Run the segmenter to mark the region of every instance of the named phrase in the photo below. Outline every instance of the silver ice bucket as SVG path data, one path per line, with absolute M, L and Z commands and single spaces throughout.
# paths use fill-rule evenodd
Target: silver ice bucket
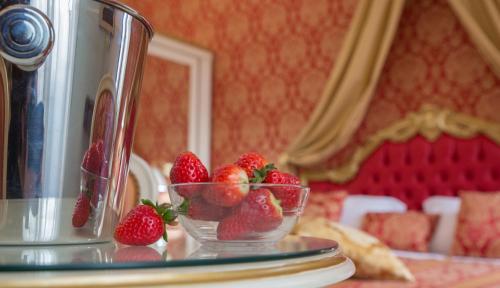
M 114 226 L 121 216 L 135 125 L 137 107 L 147 47 L 153 33 L 147 21 L 132 9 L 112 0 L 0 0 L 0 225 L 0 245 L 22 245 L 103 242 L 112 239 Z

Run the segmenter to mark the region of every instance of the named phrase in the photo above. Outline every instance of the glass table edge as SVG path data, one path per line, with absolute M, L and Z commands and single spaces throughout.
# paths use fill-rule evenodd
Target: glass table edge
M 158 268 L 176 268 L 212 265 L 242 264 L 271 261 L 287 260 L 296 258 L 298 259 L 306 257 L 322 255 L 330 253 L 340 253 L 338 243 L 330 247 L 297 252 L 289 252 L 273 254 L 235 257 L 208 259 L 195 259 L 173 260 L 138 262 L 96 263 L 81 263 L 77 264 L 73 263 L 46 265 L 14 264 L 12 265 L 0 264 L 0 272 L 24 272 L 63 271 L 98 270 L 114 270 Z

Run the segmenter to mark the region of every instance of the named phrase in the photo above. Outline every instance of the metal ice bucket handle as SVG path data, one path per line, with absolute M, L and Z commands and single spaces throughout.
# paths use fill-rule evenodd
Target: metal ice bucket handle
M 44 61 L 51 51 L 55 40 L 53 25 L 48 17 L 41 11 L 31 6 L 20 4 L 15 4 L 0 11 L 0 55 L 6 60 L 16 65 L 21 69 L 27 71 L 32 71 L 37 69 Z

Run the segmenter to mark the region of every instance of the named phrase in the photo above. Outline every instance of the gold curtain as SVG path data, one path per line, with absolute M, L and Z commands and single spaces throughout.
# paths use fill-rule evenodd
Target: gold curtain
M 493 69 L 500 78 L 500 0 L 449 0 L 448 2 L 480 52 Z
M 359 0 L 355 13 L 342 47 L 318 104 L 305 127 L 294 141 L 280 158 L 280 165 L 291 167 L 307 167 L 323 161 L 346 145 L 362 121 L 373 94 L 395 34 L 404 5 L 405 0 Z

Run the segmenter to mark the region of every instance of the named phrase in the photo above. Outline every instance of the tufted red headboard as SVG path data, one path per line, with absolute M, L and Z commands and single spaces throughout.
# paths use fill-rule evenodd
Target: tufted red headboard
M 443 131 L 424 136 L 417 132 L 410 133 L 411 137 L 403 141 L 391 141 L 379 136 L 380 145 L 374 145 L 374 150 L 361 161 L 352 178 L 346 181 L 335 181 L 330 178 L 346 174 L 349 169 L 345 167 L 336 174 L 328 173 L 330 179 L 317 179 L 309 182 L 312 191 L 327 191 L 344 189 L 352 194 L 387 195 L 396 197 L 407 203 L 409 209 L 420 209 L 423 201 L 431 195 L 456 195 L 461 190 L 500 191 L 500 146 L 493 140 L 478 131 L 467 130 L 473 137 L 453 136 Z M 461 130 L 450 130 L 456 133 Z M 350 170 L 354 169 L 350 164 Z
M 364 162 L 355 179 L 342 184 L 322 181 L 309 183 L 312 190 L 333 190 L 344 189 L 353 194 L 380 195 L 388 195 L 396 197 L 407 203 L 409 209 L 420 209 L 423 200 L 432 195 L 457 195 L 459 190 L 500 191 L 500 147 L 484 136 L 479 136 L 472 139 L 458 139 L 448 135 L 442 135 L 433 143 L 421 136 L 417 136 L 404 143 L 395 143 L 387 142 L 382 145 Z

